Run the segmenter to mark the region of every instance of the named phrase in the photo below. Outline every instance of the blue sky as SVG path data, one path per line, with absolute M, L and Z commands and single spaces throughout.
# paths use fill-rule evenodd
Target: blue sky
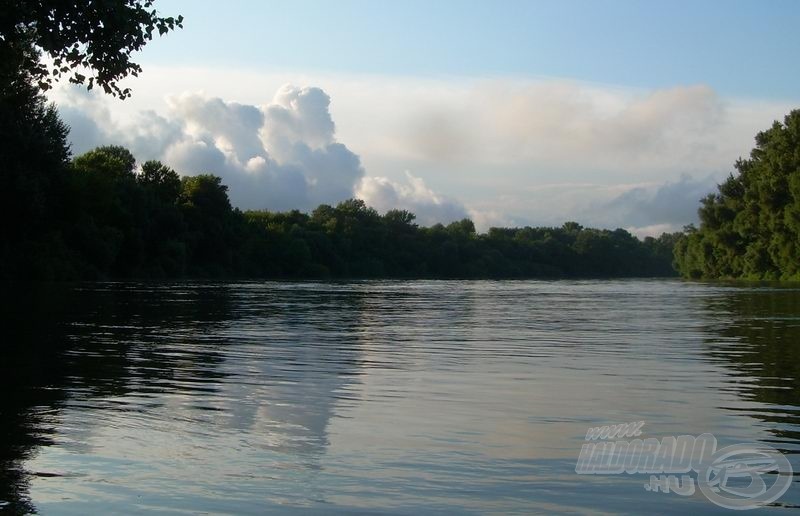
M 639 236 L 677 230 L 696 219 L 697 202 L 731 171 L 736 158 L 749 154 L 755 134 L 800 105 L 800 67 L 794 65 L 800 52 L 800 1 L 492 1 L 235 1 L 229 2 L 156 0 L 161 15 L 184 15 L 185 28 L 152 41 L 137 58 L 145 72 L 127 81 L 135 96 L 125 103 L 65 85 L 52 95 L 72 131 L 71 138 L 76 154 L 108 142 L 128 146 L 140 160 L 160 159 L 183 174 L 216 173 L 229 185 L 233 203 L 245 209 L 312 209 L 319 203 L 334 204 L 350 196 L 361 197 L 379 210 L 409 208 L 423 225 L 470 217 L 482 231 L 492 226 L 557 225 L 571 219 L 590 226 L 628 229 Z
M 185 1 L 163 0 L 157 4 L 163 13 L 182 13 L 186 19 L 186 29 L 165 39 L 147 53 L 147 61 L 162 63 L 224 64 L 271 70 L 309 70 L 408 75 L 456 75 L 481 76 L 510 75 L 571 78 L 576 80 L 651 88 L 703 82 L 723 94 L 764 98 L 794 98 L 800 90 L 800 68 L 794 65 L 800 52 L 800 2 L 793 0 L 747 1 L 740 0 L 646 1 L 399 1 L 234 1 L 222 8 L 216 0 Z

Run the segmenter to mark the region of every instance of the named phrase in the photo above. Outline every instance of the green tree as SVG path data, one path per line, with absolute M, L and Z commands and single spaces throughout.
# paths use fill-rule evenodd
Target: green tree
M 53 267 L 58 268 L 58 255 L 63 254 L 59 242 L 58 227 L 54 222 L 60 219 L 62 195 L 66 180 L 66 170 L 70 154 L 67 138 L 68 129 L 59 118 L 55 107 L 47 104 L 42 94 L 24 77 L 6 77 L 0 79 L 0 279 L 22 276 L 50 276 L 58 274 Z M 47 255 L 54 257 L 48 265 Z
M 386 212 L 383 217 L 384 221 L 391 226 L 399 228 L 407 227 L 408 228 L 415 227 L 414 220 L 416 219 L 416 215 L 406 210 L 393 209 Z
M 180 203 L 186 208 L 196 211 L 206 217 L 221 218 L 232 210 L 227 194 L 228 187 L 222 184 L 220 177 L 209 174 L 202 174 L 197 176 L 183 177 L 181 181 Z
M 735 165 L 737 172 L 717 187 L 719 191 L 704 198 L 698 211 L 701 223 L 699 228 L 690 228 L 675 246 L 675 265 L 683 276 L 701 278 L 737 278 L 795 280 L 800 279 L 800 110 L 794 110 L 786 116 L 783 123 L 775 122 L 772 127 L 756 135 L 756 147 L 751 151 L 749 159 L 739 159 Z
M 66 138 L 69 130 L 60 120 L 54 106 L 47 104 L 41 92 L 62 76 L 68 76 L 72 82 L 100 86 L 108 93 L 124 98 L 130 95 L 129 89 L 120 89 L 117 82 L 128 75 L 137 75 L 141 68 L 130 60 L 131 55 L 142 48 L 156 30 L 162 34 L 181 25 L 182 18 L 162 18 L 152 8 L 153 0 L 78 0 L 67 2 L 56 0 L 19 0 L 5 3 L 0 8 L 0 196 L 0 279 L 92 276 L 95 268 L 87 263 L 114 263 L 126 234 L 118 228 L 132 228 L 125 216 L 138 217 L 141 213 L 131 206 L 140 206 L 135 182 L 119 180 L 132 174 L 134 160 L 126 150 L 109 148 L 69 165 L 70 152 Z M 104 259 L 81 261 L 89 254 L 80 250 L 94 247 Z M 116 171 L 121 177 L 111 177 L 110 170 Z M 87 238 L 78 238 L 82 227 Z M 88 206 L 82 202 L 88 199 L 95 204 Z M 75 246 L 81 240 L 90 246 Z M 99 164 L 108 168 L 105 172 L 98 169 Z
M 174 203 L 177 199 L 181 191 L 181 178 L 174 170 L 158 161 L 151 160 L 143 163 L 141 172 L 137 178 L 141 184 L 147 188 L 160 199 L 166 202 Z
M 182 178 L 179 205 L 187 227 L 185 239 L 187 249 L 190 274 L 197 276 L 221 276 L 233 273 L 235 269 L 234 264 L 238 247 L 236 226 L 240 221 L 241 214 L 232 210 L 227 194 L 227 186 L 222 183 L 219 177 L 207 173 L 196 176 Z
M 76 158 L 73 162 L 74 167 L 77 171 L 94 174 L 101 174 L 109 178 L 116 179 L 134 179 L 136 160 L 129 150 L 120 146 L 103 146 L 90 151 Z
M 72 83 L 85 84 L 91 89 L 96 84 L 107 93 L 123 98 L 130 97 L 130 88 L 120 88 L 119 81 L 129 75 L 137 76 L 143 69 L 131 59 L 132 54 L 140 50 L 152 39 L 155 31 L 162 35 L 182 25 L 183 17 L 161 17 L 153 7 L 154 0 L 73 0 L 68 2 L 57 0 L 18 0 L 4 3 L 0 11 L 0 60 L 3 75 L 14 75 L 21 69 L 43 90 L 50 89 L 54 80 L 66 75 Z M 50 57 L 51 63 L 40 60 L 41 52 Z M 87 69 L 90 77 L 83 75 Z

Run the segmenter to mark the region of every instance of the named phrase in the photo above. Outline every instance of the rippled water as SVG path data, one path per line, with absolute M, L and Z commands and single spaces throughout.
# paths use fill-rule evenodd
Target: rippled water
M 3 395 L 0 410 L 0 511 L 85 514 L 159 511 L 166 513 L 360 512 L 655 513 L 724 512 L 699 494 L 689 498 L 645 491 L 643 475 L 577 476 L 575 463 L 589 426 L 644 420 L 647 437 L 713 432 L 722 446 L 757 440 L 787 452 L 796 472 L 800 466 L 800 288 L 637 281 L 418 281 L 331 283 L 196 283 L 162 284 L 108 283 L 32 290 L 4 295 L 7 336 L 0 348 Z M 800 506 L 797 475 L 791 488 L 771 510 L 784 515 Z

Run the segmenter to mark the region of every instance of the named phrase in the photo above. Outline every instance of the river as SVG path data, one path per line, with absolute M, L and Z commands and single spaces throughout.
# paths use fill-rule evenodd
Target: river
M 761 442 L 783 452 L 798 473 L 800 461 L 800 288 L 764 285 L 691 283 L 674 280 L 622 280 L 618 281 L 451 281 L 94 283 L 30 288 L 4 295 L 5 341 L 0 347 L 3 396 L 0 405 L 0 512 L 56 514 L 129 513 L 459 513 L 728 513 L 698 491 L 692 496 L 646 490 L 647 474 L 578 475 L 575 466 L 590 426 L 642 421 L 646 437 L 713 434 L 721 446 Z M 763 510 L 785 515 L 800 507 L 800 487 L 797 472 L 788 491 Z

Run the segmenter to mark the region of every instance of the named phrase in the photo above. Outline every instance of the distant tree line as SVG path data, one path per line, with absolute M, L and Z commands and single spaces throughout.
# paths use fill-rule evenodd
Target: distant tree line
M 573 222 L 558 228 L 491 229 L 485 234 L 478 234 L 472 221 L 465 219 L 445 226 L 419 227 L 412 212 L 392 210 L 382 216 L 359 200 L 351 199 L 334 206 L 321 205 L 311 213 L 254 211 L 243 212 L 232 207 L 221 178 L 211 175 L 183 177 L 158 161 L 149 161 L 138 167 L 132 153 L 121 147 L 101 147 L 71 160 L 67 140 L 68 129 L 34 86 L 22 81 L 12 95 L 4 95 L 0 118 L 1 144 L 3 236 L 0 252 L 0 277 L 57 280 L 124 278 L 247 277 L 270 278 L 351 278 L 384 277 L 475 278 L 658 276 L 673 274 L 670 264 L 675 234 L 640 241 L 626 231 L 586 229 Z
M 479 235 L 469 219 L 428 228 L 417 227 L 412 213 L 394 210 L 382 216 L 356 199 L 334 206 L 320 206 L 310 214 L 298 213 L 242 212 L 231 207 L 226 189 L 217 176 L 181 177 L 160 162 L 147 162 L 138 168 L 131 153 L 120 147 L 104 147 L 73 159 L 66 141 L 68 129 L 42 95 L 60 76 L 124 99 L 131 93 L 118 82 L 142 69 L 130 58 L 157 34 L 162 35 L 182 26 L 183 17 L 163 17 L 153 8 L 154 0 L 59 1 L 12 2 L 0 10 L 0 281 L 21 278 L 39 279 L 213 277 L 592 277 L 672 275 L 670 260 L 686 278 L 732 278 L 800 280 L 800 111 L 794 111 L 767 131 L 758 134 L 750 158 L 736 162 L 736 172 L 700 203 L 700 227 L 641 241 L 623 230 L 586 229 L 573 222 L 558 228 L 493 228 Z
M 479 235 L 470 219 L 427 228 L 416 226 L 414 214 L 396 209 L 382 215 L 355 198 L 333 206 L 321 205 L 311 213 L 253 211 L 245 213 L 233 208 L 219 176 L 203 175 L 183 178 L 162 163 L 151 161 L 138 166 L 130 152 L 122 147 L 102 147 L 72 159 L 67 141 L 68 129 L 42 95 L 60 76 L 125 99 L 131 92 L 119 86 L 119 81 L 142 70 L 130 57 L 154 37 L 180 27 L 184 19 L 159 16 L 151 0 L 110 0 L 104 2 L 47 0 L 11 3 L 0 12 L 0 246 L 0 280 L 29 279 L 57 280 L 122 278 L 243 277 L 307 278 L 404 277 L 467 278 L 656 276 L 673 274 L 670 264 L 676 234 L 640 241 L 624 230 L 586 229 L 573 222 L 558 228 L 493 228 Z
M 216 175 L 184 177 L 157 161 L 149 161 L 137 168 L 133 155 L 123 147 L 101 147 L 67 162 L 64 139 L 66 132 L 56 117 L 47 119 L 55 128 L 50 133 L 63 150 L 46 164 L 48 181 L 33 189 L 24 205 L 28 210 L 28 224 L 15 226 L 19 231 L 4 250 L 4 273 L 11 276 L 44 279 L 166 278 L 196 277 L 323 278 L 417 277 L 460 278 L 665 276 L 675 273 L 670 265 L 675 234 L 640 241 L 625 230 L 586 229 L 573 222 L 558 228 L 494 228 L 480 235 L 468 218 L 445 226 L 418 227 L 413 213 L 395 209 L 381 215 L 360 200 L 350 199 L 333 206 L 322 205 L 309 214 L 298 212 L 241 211 L 231 207 L 226 187 Z
M 700 227 L 689 226 L 675 247 L 675 265 L 682 275 L 688 278 L 736 278 L 756 280 L 800 280 L 800 110 L 794 110 L 786 116 L 783 123 L 776 121 L 770 129 L 759 133 L 749 159 L 740 159 L 734 164 L 738 174 L 732 174 L 718 187 L 718 191 L 704 198 L 699 209 Z

